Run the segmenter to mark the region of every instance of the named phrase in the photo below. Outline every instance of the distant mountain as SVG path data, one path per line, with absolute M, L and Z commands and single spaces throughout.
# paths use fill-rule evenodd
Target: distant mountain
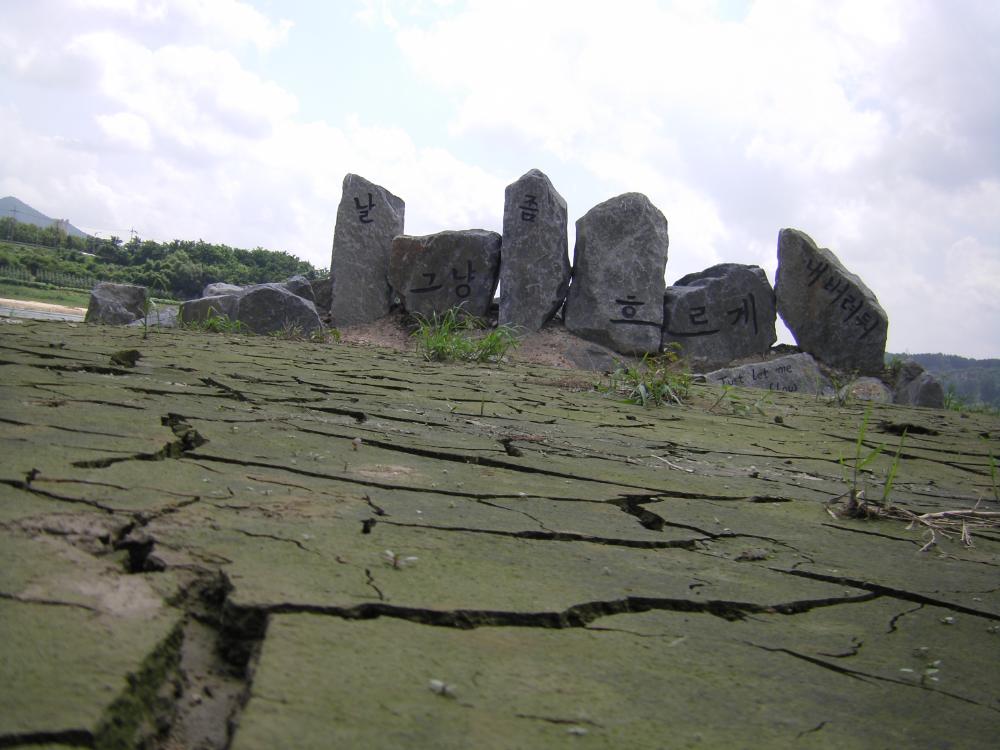
M 10 217 L 20 222 L 27 223 L 43 228 L 48 228 L 58 221 L 45 215 L 11 195 L 0 199 L 0 217 Z M 67 222 L 63 225 L 67 234 L 84 239 L 89 235 Z
M 924 353 L 926 354 L 910 354 L 888 355 L 886 357 L 912 358 L 941 381 L 946 391 L 952 391 L 961 401 L 971 404 L 983 403 L 1000 409 L 1000 359 L 984 359 L 980 360 L 953 355 Z

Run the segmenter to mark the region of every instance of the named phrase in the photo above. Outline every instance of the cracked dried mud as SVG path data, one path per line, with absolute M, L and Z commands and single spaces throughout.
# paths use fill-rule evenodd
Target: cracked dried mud
M 927 549 L 929 528 L 890 518 L 856 519 L 830 512 L 849 490 L 851 458 L 866 406 L 775 393 L 760 414 L 729 413 L 717 387 L 696 386 L 687 406 L 645 410 L 579 387 L 599 376 L 526 364 L 498 367 L 429 363 L 410 353 L 349 344 L 328 345 L 170 330 L 151 332 L 60 323 L 24 322 L 0 327 L 0 747 L 195 748 L 684 748 L 688 747 L 993 748 L 1000 726 L 1000 530 L 972 528 L 972 547 L 952 532 Z M 990 463 L 1000 452 L 1000 419 L 878 404 L 872 407 L 866 445 L 887 448 L 860 476 L 868 498 L 878 498 L 905 429 L 891 503 L 915 514 L 961 510 L 1000 511 Z M 113 356 L 129 349 L 142 355 L 125 368 Z

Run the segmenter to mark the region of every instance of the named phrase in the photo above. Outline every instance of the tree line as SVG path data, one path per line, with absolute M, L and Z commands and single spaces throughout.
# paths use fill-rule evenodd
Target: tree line
M 283 251 L 272 251 L 259 247 L 249 250 L 201 241 L 174 240 L 166 244 L 134 237 L 126 243 L 114 235 L 110 239 L 71 236 L 56 225 L 43 228 L 4 216 L 0 221 L 0 268 L 20 269 L 34 275 L 44 272 L 147 286 L 156 296 L 187 300 L 199 296 L 205 285 L 216 281 L 242 285 L 284 280 L 293 275 L 302 275 L 312 280 L 323 274 L 311 264 Z

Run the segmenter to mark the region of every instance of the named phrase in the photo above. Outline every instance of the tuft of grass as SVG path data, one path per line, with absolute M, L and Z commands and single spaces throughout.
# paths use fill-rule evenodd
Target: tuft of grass
M 242 321 L 232 320 L 225 314 L 217 313 L 210 308 L 208 314 L 204 320 L 184 322 L 181 326 L 186 330 L 215 333 L 234 334 L 245 334 L 250 333 L 250 329 Z
M 500 362 L 519 344 L 514 329 L 509 326 L 500 326 L 485 333 L 479 333 L 485 329 L 484 321 L 462 312 L 460 308 L 452 308 L 441 315 L 433 314 L 430 318 L 415 314 L 416 330 L 410 335 L 416 339 L 417 348 L 427 361 L 451 361 Z
M 621 363 L 609 376 L 609 382 L 605 385 L 598 385 L 598 391 L 623 396 L 626 402 L 644 406 L 674 404 L 682 406 L 689 393 L 692 377 L 674 347 L 658 355 L 644 355 L 641 361 L 635 364 L 627 365 Z
M 864 490 L 859 488 L 859 477 L 863 469 L 871 463 L 881 454 L 884 449 L 882 445 L 877 446 L 864 455 L 865 439 L 871 415 L 871 408 L 867 408 L 864 413 L 854 445 L 854 456 L 850 459 L 841 457 L 838 462 L 846 468 L 851 468 L 851 482 L 848 494 L 848 501 L 847 514 L 852 516 L 866 516 L 866 504 L 864 498 Z
M 890 499 L 907 433 L 904 431 L 884 483 L 881 502 L 866 500 L 864 491 L 858 489 L 859 472 L 885 450 L 885 445 L 880 445 L 865 453 L 864 441 L 870 417 L 870 408 L 863 417 L 856 440 L 853 459 L 840 459 L 842 465 L 851 465 L 852 477 L 850 489 L 827 504 L 834 505 L 842 498 L 846 497 L 846 501 L 835 508 L 827 507 L 827 511 L 833 518 L 874 519 L 891 519 L 908 523 L 907 530 L 919 528 L 924 530 L 926 542 L 919 551 L 925 552 L 938 545 L 941 539 L 956 537 L 966 547 L 974 547 L 972 532 L 985 530 L 994 531 L 1000 528 L 1000 511 L 980 510 L 978 501 L 974 508 L 950 510 L 917 514 L 905 508 L 892 505 Z M 995 461 L 990 454 L 990 464 L 994 493 L 998 497 Z
M 725 401 L 729 406 L 732 414 L 749 418 L 755 412 L 767 418 L 766 406 L 770 403 L 772 397 L 771 392 L 767 391 L 751 402 L 748 398 L 743 397 L 733 391 L 733 386 L 724 384 L 720 396 L 708 410 L 713 411 Z

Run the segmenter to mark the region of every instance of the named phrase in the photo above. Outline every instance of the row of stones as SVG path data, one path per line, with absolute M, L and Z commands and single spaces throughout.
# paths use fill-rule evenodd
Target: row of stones
M 762 268 L 726 263 L 684 277 L 668 288 L 664 280 L 669 245 L 668 221 L 642 193 L 627 193 L 598 204 L 577 221 L 573 266 L 568 260 L 567 204 L 544 173 L 533 169 L 506 188 L 502 235 L 485 230 L 447 231 L 420 237 L 404 235 L 405 202 L 384 188 L 354 174 L 346 175 L 336 221 L 331 262 L 331 323 L 336 326 L 364 323 L 384 317 L 397 301 L 409 312 L 431 317 L 459 305 L 472 315 L 485 316 L 500 286 L 499 324 L 536 332 L 561 309 L 566 328 L 578 336 L 630 355 L 656 352 L 675 344 L 695 367 L 703 370 L 766 352 L 775 341 L 775 317 L 780 314 L 801 348 L 834 368 L 874 373 L 882 369 L 888 320 L 872 292 L 827 249 L 820 248 L 803 232 L 786 228 L 779 233 L 777 284 L 772 288 Z

